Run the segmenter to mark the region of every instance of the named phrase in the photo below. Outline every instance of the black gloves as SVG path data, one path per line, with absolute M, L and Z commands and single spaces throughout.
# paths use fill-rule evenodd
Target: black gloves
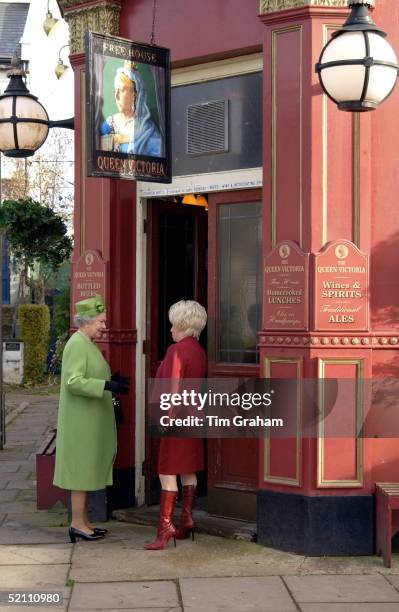
M 128 393 L 129 389 L 128 387 L 122 384 L 115 381 L 106 381 L 105 384 L 104 389 L 113 393 L 123 395 Z
M 111 380 L 105 382 L 104 389 L 118 395 L 124 395 L 128 393 L 129 389 L 129 378 L 120 375 L 119 371 L 111 376 Z
M 111 379 L 111 381 L 117 382 L 123 385 L 125 385 L 129 386 L 130 382 L 129 378 L 119 374 L 121 373 L 118 370 L 116 373 L 112 374 Z

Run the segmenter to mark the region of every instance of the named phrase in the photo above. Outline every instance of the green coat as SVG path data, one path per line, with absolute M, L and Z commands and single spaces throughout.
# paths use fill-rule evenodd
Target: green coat
M 110 368 L 98 347 L 84 334 L 77 332 L 71 336 L 65 347 L 62 362 L 60 401 L 58 416 L 54 484 L 62 488 L 77 491 L 89 491 L 103 489 L 112 483 L 112 472 L 117 446 L 116 426 L 111 393 L 104 390 L 105 381 L 110 379 Z

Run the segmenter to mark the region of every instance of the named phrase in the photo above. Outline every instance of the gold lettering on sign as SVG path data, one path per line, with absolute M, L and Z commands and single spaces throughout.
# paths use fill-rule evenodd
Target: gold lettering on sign
M 319 253 L 315 255 L 316 263 L 315 267 L 316 275 L 314 284 L 315 298 L 315 329 L 326 330 L 339 329 L 340 325 L 343 329 L 364 330 L 368 329 L 368 260 L 367 255 L 361 252 L 354 244 L 347 241 L 338 241 L 329 244 Z

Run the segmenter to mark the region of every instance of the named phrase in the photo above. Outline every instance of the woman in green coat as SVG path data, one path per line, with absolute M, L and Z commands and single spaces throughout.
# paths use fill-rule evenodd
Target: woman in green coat
M 106 325 L 105 307 L 99 295 L 76 303 L 75 325 L 79 328 L 68 341 L 63 352 L 59 411 L 58 418 L 54 483 L 58 487 L 71 490 L 72 519 L 69 534 L 72 543 L 78 538 L 89 540 L 95 540 L 104 537 L 106 530 L 95 528 L 89 522 L 87 512 L 87 492 L 102 489 L 112 484 L 112 472 L 117 446 L 116 426 L 111 393 L 128 393 L 128 379 L 117 374 L 112 376 L 109 366 L 94 340 L 99 338 Z

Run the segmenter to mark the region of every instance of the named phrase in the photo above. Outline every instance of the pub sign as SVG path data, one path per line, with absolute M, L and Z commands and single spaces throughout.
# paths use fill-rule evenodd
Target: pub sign
M 368 331 L 369 327 L 369 256 L 359 250 L 357 246 L 350 241 L 342 239 L 328 243 L 322 250 L 314 255 L 314 329 L 322 331 Z
M 165 183 L 171 183 L 170 95 L 170 53 L 168 49 L 91 32 L 86 32 L 86 96 L 88 176 L 111 177 Z

